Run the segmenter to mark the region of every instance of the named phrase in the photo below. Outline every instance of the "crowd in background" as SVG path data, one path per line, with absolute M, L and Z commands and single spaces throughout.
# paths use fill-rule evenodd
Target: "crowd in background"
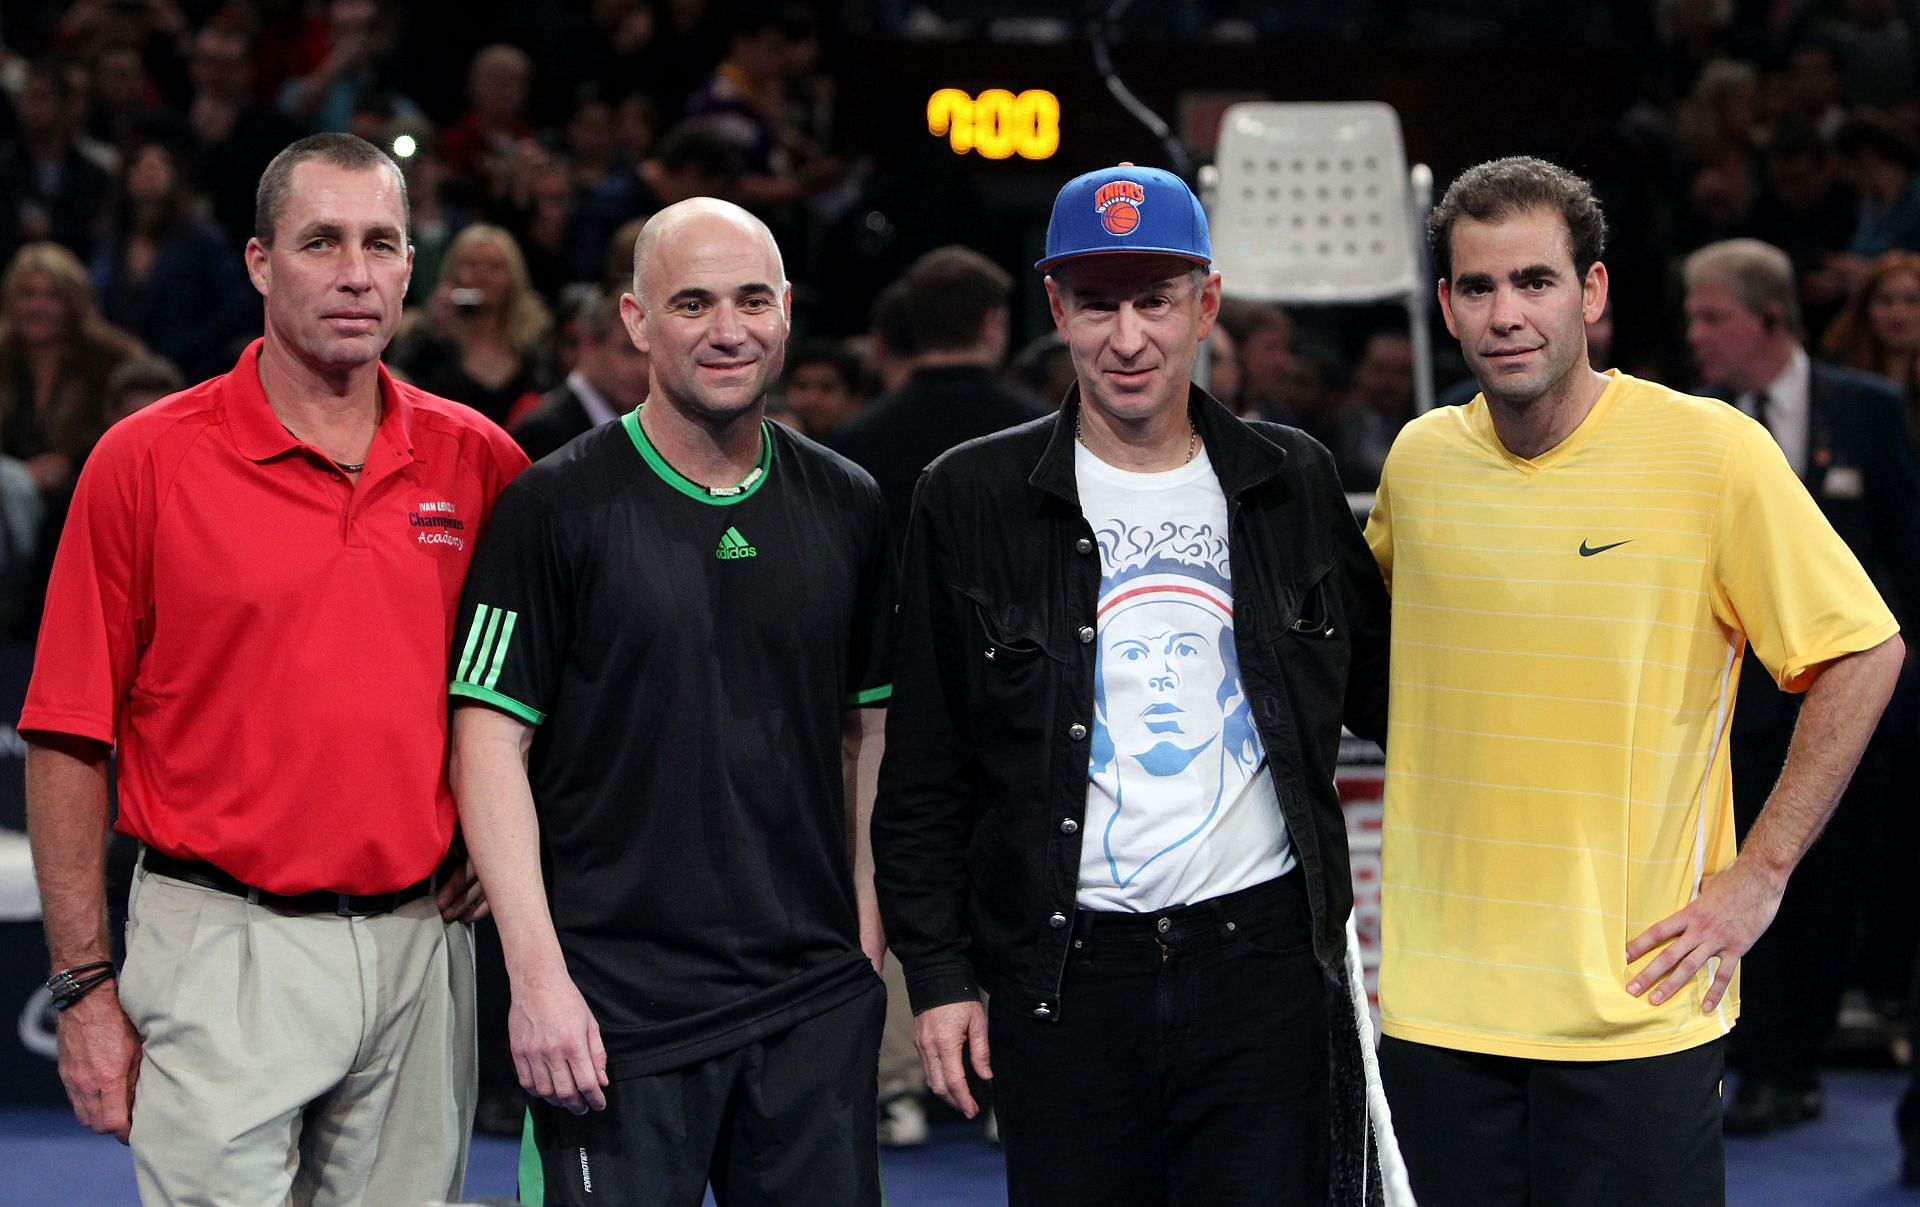
M 646 361 L 628 342 L 618 311 L 639 224 L 660 207 L 696 194 L 728 197 L 763 215 L 778 235 L 796 291 L 795 333 L 775 414 L 814 438 L 893 456 L 908 483 L 929 454 L 913 440 L 876 434 L 902 397 L 980 396 L 987 375 L 1008 421 L 1055 405 L 1073 377 L 1061 342 L 1010 304 L 1003 266 L 948 250 L 851 279 L 839 270 L 846 217 L 859 206 L 871 165 L 847 151 L 841 85 L 861 64 L 832 53 L 843 33 L 867 39 L 983 36 L 1036 21 L 1023 5 L 584 0 L 540 6 L 328 0 L 79 0 L 6 9 L 0 53 L 0 636 L 30 637 L 68 493 L 93 443 L 114 420 L 177 388 L 227 369 L 261 323 L 240 250 L 253 231 L 253 188 L 270 157 L 305 132 L 349 129 L 393 151 L 409 183 L 415 258 L 408 315 L 387 359 L 392 371 L 505 424 L 536 457 L 646 397 Z M 1571 35 L 1613 40 L 1612 70 L 1635 74 L 1632 104 L 1609 117 L 1609 141 L 1568 164 L 1596 179 L 1617 229 L 1616 309 L 1588 332 L 1596 361 L 1691 388 L 1677 265 L 1691 249 L 1743 235 L 1782 247 L 1795 265 L 1810 350 L 1898 383 L 1920 425 L 1920 26 L 1900 0 L 1648 0 L 1584 6 Z M 1207 385 L 1238 410 L 1299 425 L 1330 446 L 1349 490 L 1372 490 L 1390 442 L 1415 409 L 1415 348 L 1398 311 L 1301 312 L 1230 299 L 1208 347 Z M 1378 2 L 1339 6 L 1340 16 L 1281 13 L 1286 6 L 1190 1 L 1143 8 L 1134 36 L 1247 41 L 1296 34 L 1366 37 L 1397 21 L 1487 53 L 1516 6 Z M 1468 70 L 1460 86 L 1514 89 L 1514 104 L 1564 64 Z M 1433 366 L 1445 402 L 1471 398 L 1458 358 L 1442 351 Z M 1904 973 L 1873 987 L 1897 997 Z M 923 233 L 902 246 L 949 242 Z

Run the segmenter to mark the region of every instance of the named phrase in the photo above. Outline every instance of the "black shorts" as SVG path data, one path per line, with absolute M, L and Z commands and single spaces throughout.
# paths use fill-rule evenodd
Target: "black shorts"
M 1380 1043 L 1380 1068 L 1399 1144 L 1420 1207 L 1532 1207 L 1611 1205 L 1653 1201 L 1711 1207 L 1725 1202 L 1721 1083 L 1724 1065 L 1724 1039 L 1658 1057 L 1601 1061 L 1548 1061 L 1487 1055 L 1386 1038 Z
M 523 1151 L 520 1193 L 525 1202 L 574 1207 L 699 1207 L 710 1181 L 718 1204 L 759 1204 L 801 1201 L 876 1207 L 881 1203 L 876 1138 L 877 1051 L 885 1010 L 885 988 L 876 977 L 870 990 L 839 1006 L 766 1038 L 683 1069 L 615 1081 L 606 1088 L 607 1109 L 578 1116 L 536 1100 L 530 1106 L 534 1157 Z

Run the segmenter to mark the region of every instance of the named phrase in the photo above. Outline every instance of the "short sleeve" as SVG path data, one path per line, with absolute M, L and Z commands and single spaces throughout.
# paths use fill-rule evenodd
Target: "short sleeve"
M 1393 541 L 1389 481 L 1392 458 L 1390 454 L 1388 464 L 1382 467 L 1381 477 L 1375 492 L 1373 505 L 1365 526 L 1364 535 L 1389 592 L 1392 586 Z
M 1805 691 L 1820 664 L 1876 646 L 1898 631 L 1898 625 L 1854 554 L 1833 529 L 1764 428 L 1755 423 L 1742 423 L 1723 478 L 1714 531 L 1715 608 L 1723 622 L 1745 634 L 1753 651 L 1784 690 Z
M 877 488 L 867 479 L 860 493 L 859 524 L 862 545 L 861 566 L 849 650 L 847 707 L 883 707 L 891 698 L 892 649 L 895 627 L 896 566 L 888 531 L 885 507 Z
M 543 723 L 548 715 L 568 641 L 574 583 L 566 552 L 559 544 L 551 503 L 524 481 L 516 481 L 503 490 L 475 550 L 465 584 L 451 654 L 450 694 L 457 699 L 487 704 L 534 726 Z
M 141 447 L 126 438 L 104 440 L 82 469 L 55 557 L 27 697 L 18 728 L 23 731 L 68 734 L 114 744 L 120 706 L 132 689 L 148 616 L 150 538 L 154 503 L 151 476 Z

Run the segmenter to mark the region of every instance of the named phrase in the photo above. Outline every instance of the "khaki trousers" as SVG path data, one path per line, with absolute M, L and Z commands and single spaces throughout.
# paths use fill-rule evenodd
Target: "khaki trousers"
M 146 872 L 139 870 L 130 896 L 126 961 L 118 983 L 122 1005 L 144 1043 L 130 1138 L 143 1203 L 240 1207 L 286 1204 L 400 1207 L 461 1197 L 475 1094 L 472 941 L 467 925 L 442 921 L 430 895 L 385 915 L 361 918 L 285 913 L 230 895 Z

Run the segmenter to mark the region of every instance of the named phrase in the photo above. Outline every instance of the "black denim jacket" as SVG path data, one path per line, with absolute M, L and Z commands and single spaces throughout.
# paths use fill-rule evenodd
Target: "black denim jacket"
M 1096 600 L 1100 569 L 1094 535 L 1080 510 L 1073 466 L 1077 391 L 1055 415 L 962 445 L 930 465 L 917 489 L 908 535 L 892 700 L 872 833 L 879 903 L 916 1012 L 990 991 L 998 1003 L 1043 1019 L 1058 1017 L 1080 866 L 1094 697 Z M 1345 985 L 1345 924 L 1353 901 L 1345 826 L 1333 781 L 1342 722 L 1364 737 L 1383 738 L 1386 714 L 1388 601 L 1381 577 L 1344 498 L 1327 450 L 1295 428 L 1243 421 L 1195 387 L 1190 410 L 1227 499 L 1236 640 L 1242 676 L 1311 904 L 1316 954 L 1332 979 Z

